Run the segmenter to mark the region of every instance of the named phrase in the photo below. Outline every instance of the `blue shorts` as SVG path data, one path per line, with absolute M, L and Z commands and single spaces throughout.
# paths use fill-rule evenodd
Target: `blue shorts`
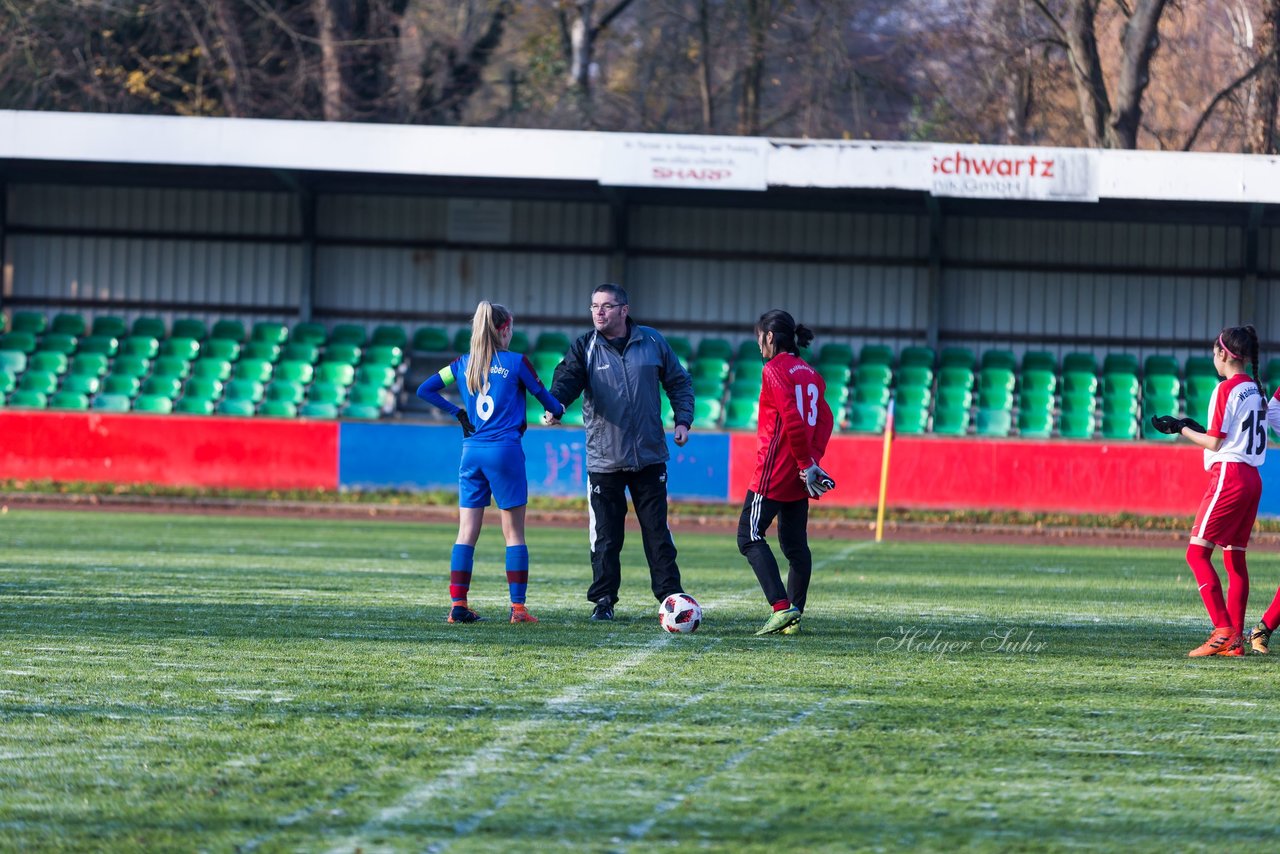
M 489 506 L 491 495 L 498 507 L 505 510 L 527 504 L 528 492 L 525 458 L 522 446 L 518 444 L 491 445 L 485 444 L 463 444 L 459 476 L 459 506 L 463 508 L 483 508 Z

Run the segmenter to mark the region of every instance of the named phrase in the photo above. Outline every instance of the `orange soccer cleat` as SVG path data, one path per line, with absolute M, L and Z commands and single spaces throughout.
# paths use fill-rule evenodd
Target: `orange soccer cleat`
M 525 605 L 521 604 L 513 604 L 511 607 L 510 621 L 512 624 L 521 623 L 535 623 L 539 620 L 528 612 Z
M 1188 653 L 1188 657 L 1201 657 L 1215 655 L 1244 655 L 1242 635 L 1231 628 L 1215 628 L 1206 641 L 1201 645 Z

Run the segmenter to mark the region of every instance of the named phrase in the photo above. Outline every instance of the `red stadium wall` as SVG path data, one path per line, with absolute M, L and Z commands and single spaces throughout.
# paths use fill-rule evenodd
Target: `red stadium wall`
M 0 479 L 110 482 L 253 489 L 336 489 L 338 482 L 338 424 L 331 422 L 301 422 L 258 418 L 252 419 L 34 412 L 0 412 Z
M 893 507 L 940 509 L 990 508 L 1037 512 L 1128 513 L 1167 515 L 1192 515 L 1208 481 L 1202 465 L 1202 451 L 1185 443 L 1170 445 L 1142 442 L 995 440 L 900 437 L 893 440 L 887 504 Z M 839 486 L 823 503 L 871 507 L 877 503 L 883 439 L 875 437 L 834 437 L 823 462 Z M 744 494 L 754 470 L 757 443 L 754 435 L 734 435 L 731 443 L 730 490 L 736 501 Z

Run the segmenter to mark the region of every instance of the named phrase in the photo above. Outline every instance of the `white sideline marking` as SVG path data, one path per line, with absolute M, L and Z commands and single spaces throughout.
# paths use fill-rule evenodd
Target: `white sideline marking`
M 546 712 L 541 716 L 519 721 L 494 743 L 479 750 L 433 779 L 421 784 L 406 794 L 394 805 L 383 809 L 353 835 L 329 848 L 329 854 L 345 854 L 357 848 L 364 848 L 363 839 L 378 832 L 412 812 L 420 809 L 440 794 L 455 789 L 461 784 L 470 780 L 482 767 L 505 754 L 525 740 L 528 734 L 541 727 L 558 722 L 558 717 L 581 700 L 583 696 L 641 664 L 674 638 L 664 633 L 620 661 L 602 670 L 596 678 L 585 684 L 570 687 L 561 694 L 546 701 Z M 707 604 L 708 609 L 723 607 L 740 596 Z

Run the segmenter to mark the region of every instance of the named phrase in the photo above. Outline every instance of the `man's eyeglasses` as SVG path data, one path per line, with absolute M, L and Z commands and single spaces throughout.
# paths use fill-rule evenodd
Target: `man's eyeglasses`
M 609 312 L 615 309 L 627 305 L 624 303 L 605 303 L 601 304 L 590 304 L 590 310 L 592 313 Z

